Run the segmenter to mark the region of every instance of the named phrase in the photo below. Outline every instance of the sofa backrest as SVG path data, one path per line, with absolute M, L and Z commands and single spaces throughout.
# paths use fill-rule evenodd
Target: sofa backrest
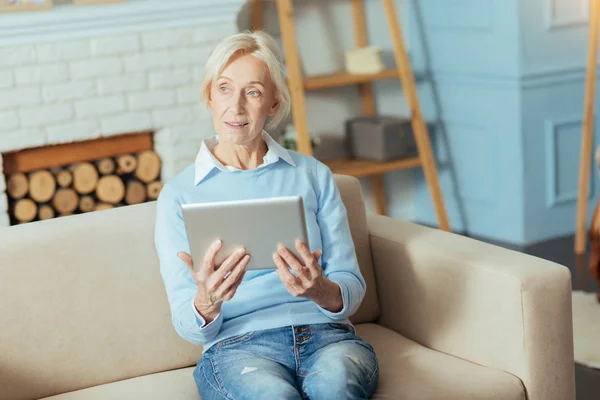
M 33 399 L 142 375 L 195 365 L 201 354 L 201 347 L 191 345 L 179 337 L 174 330 L 154 246 L 155 201 L 143 204 L 37 222 L 0 229 L 0 399 Z M 358 180 L 347 177 L 335 177 L 347 208 L 358 255 L 369 290 L 360 310 L 353 317 L 354 322 L 374 321 L 378 311 L 363 200 Z

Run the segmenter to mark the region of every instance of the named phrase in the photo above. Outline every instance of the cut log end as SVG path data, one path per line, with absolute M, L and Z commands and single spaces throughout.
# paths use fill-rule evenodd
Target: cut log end
M 81 196 L 79 200 L 79 210 L 82 212 L 90 212 L 96 209 L 96 203 L 93 197 L 89 196 L 85 195 L 87 196 Z
M 14 215 L 17 221 L 21 223 L 30 222 L 34 220 L 38 212 L 38 208 L 36 204 L 33 200 L 26 198 L 18 200 L 15 204 L 14 211 Z
M 120 174 L 127 174 L 133 172 L 136 168 L 138 164 L 137 160 L 132 154 L 128 154 L 126 155 L 122 155 L 117 157 L 118 172 Z
M 99 171 L 101 175 L 109 175 L 114 173 L 115 171 L 115 162 L 110 158 L 107 158 L 100 160 L 97 162 L 97 166 Z
M 13 199 L 17 200 L 22 198 L 28 193 L 29 189 L 29 182 L 27 176 L 23 173 L 16 173 L 9 176 L 7 183 L 7 192 L 9 196 Z
M 79 203 L 79 198 L 76 192 L 72 189 L 63 189 L 58 190 L 56 194 L 52 200 L 52 205 L 61 216 L 67 215 L 71 215 L 77 208 Z
M 138 154 L 138 164 L 135 173 L 136 178 L 145 183 L 149 183 L 157 179 L 160 173 L 160 169 L 161 165 L 159 156 L 153 151 L 143 151 Z
M 32 199 L 39 203 L 44 203 L 52 199 L 56 191 L 56 181 L 54 176 L 49 170 L 41 170 L 31 173 L 29 181 L 29 194 Z
M 99 200 L 104 203 L 116 204 L 122 201 L 125 195 L 125 187 L 121 178 L 115 175 L 109 175 L 107 176 L 103 176 L 99 181 L 96 190 L 96 195 Z
M 98 183 L 98 173 L 94 165 L 88 162 L 82 162 L 77 164 L 72 167 L 73 173 L 73 186 L 77 193 L 82 194 L 88 194 L 94 191 Z
M 114 208 L 114 205 L 106 203 L 98 203 L 95 208 L 96 211 L 99 211 L 106 210 Z
M 38 215 L 40 220 L 46 220 L 51 219 L 55 217 L 55 212 L 53 208 L 51 206 L 47 205 L 40 205 Z
M 136 180 L 132 180 L 127 183 L 126 195 L 125 198 L 125 203 L 129 205 L 143 203 L 146 199 L 146 189 L 145 185 L 140 182 Z
M 162 188 L 162 183 L 158 181 L 150 182 L 147 186 L 147 196 L 149 200 L 156 200 L 158 197 Z

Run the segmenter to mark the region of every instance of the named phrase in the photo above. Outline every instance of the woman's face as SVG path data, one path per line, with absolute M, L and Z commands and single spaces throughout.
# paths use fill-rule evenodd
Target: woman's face
M 254 56 L 244 55 L 233 59 L 212 84 L 208 104 L 213 113 L 213 122 L 216 130 L 219 135 L 219 140 L 241 145 L 249 145 L 260 136 L 268 116 L 275 114 L 278 104 L 275 94 L 275 87 L 271 80 L 269 72 L 265 64 Z

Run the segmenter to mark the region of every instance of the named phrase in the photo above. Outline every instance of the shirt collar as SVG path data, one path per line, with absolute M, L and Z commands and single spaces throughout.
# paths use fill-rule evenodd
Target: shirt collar
M 211 151 L 217 144 L 219 140 L 218 135 L 214 135 L 202 141 L 200 149 L 195 160 L 195 177 L 194 184 L 198 185 L 215 167 L 222 171 L 234 171 L 238 170 L 237 168 L 223 165 L 219 160 L 215 158 Z M 263 159 L 263 163 L 258 168 L 277 162 L 281 158 L 289 164 L 296 168 L 296 165 L 289 152 L 270 136 L 267 132 L 263 130 L 262 136 L 268 148 L 268 150 Z

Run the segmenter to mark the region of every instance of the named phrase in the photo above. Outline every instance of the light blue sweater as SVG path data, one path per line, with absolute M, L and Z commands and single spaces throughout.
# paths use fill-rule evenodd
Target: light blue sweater
M 155 244 L 160 263 L 160 269 L 171 309 L 173 325 L 180 336 L 193 343 L 204 345 L 204 351 L 223 339 L 248 332 L 285 326 L 333 322 L 349 322 L 348 318 L 356 311 L 365 294 L 365 282 L 360 273 L 350 232 L 346 211 L 332 174 L 328 167 L 315 158 L 289 151 L 294 163 L 289 163 L 280 158 L 274 162 L 252 170 L 225 171 L 214 168 L 195 186 L 194 165 L 188 167 L 165 184 L 157 201 L 157 213 L 155 233 Z M 179 251 L 190 252 L 181 211 L 181 204 L 188 203 L 238 200 L 291 195 L 299 195 L 303 197 L 311 251 L 323 249 L 320 264 L 326 277 L 340 286 L 343 299 L 343 309 L 337 313 L 329 312 L 307 299 L 292 296 L 280 280 L 275 270 L 248 271 L 232 300 L 223 303 L 219 316 L 207 325 L 192 306 L 197 287 L 185 263 L 176 256 Z

